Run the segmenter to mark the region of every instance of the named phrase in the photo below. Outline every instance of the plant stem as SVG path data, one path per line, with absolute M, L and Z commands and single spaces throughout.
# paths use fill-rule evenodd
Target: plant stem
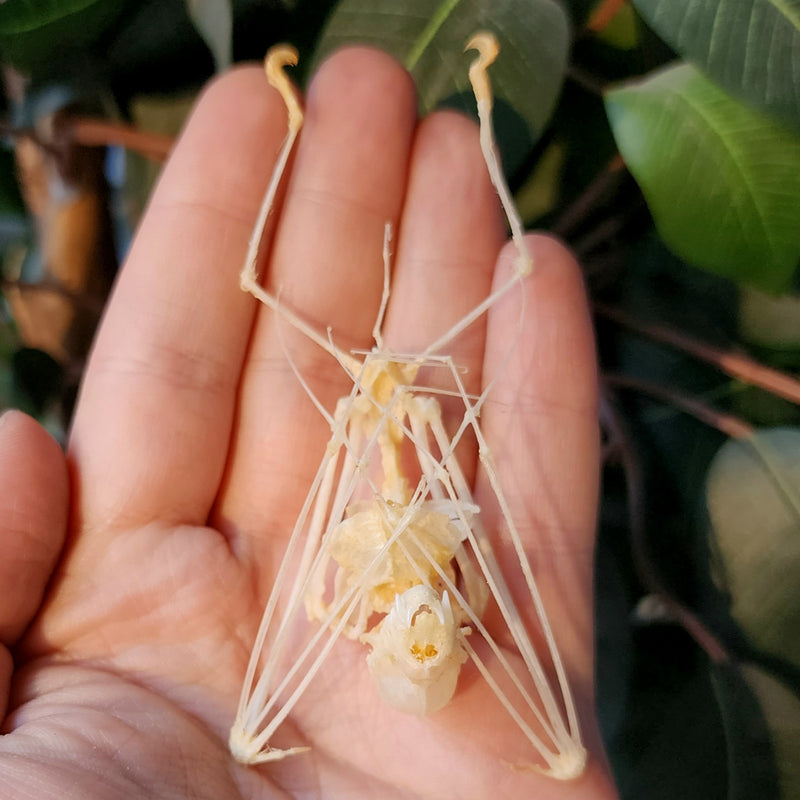
M 606 86 L 590 73 L 577 67 L 573 63 L 568 66 L 566 73 L 566 77 L 571 80 L 587 92 L 597 97 L 602 97 Z
M 617 236 L 625 227 L 629 221 L 627 210 L 621 212 L 602 220 L 599 224 L 578 239 L 571 241 L 570 245 L 579 259 L 583 259 L 599 246 L 606 244 Z
M 603 0 L 596 8 L 589 19 L 586 26 L 588 30 L 598 33 L 604 30 L 626 3 L 626 0 Z
M 591 213 L 605 195 L 618 184 L 620 178 L 626 167 L 620 154 L 616 154 L 591 181 L 584 190 L 557 219 L 552 227 L 552 231 L 559 236 L 564 238 Z
M 64 131 L 77 144 L 84 146 L 120 146 L 136 152 L 153 161 L 160 163 L 166 160 L 174 143 L 173 137 L 140 130 L 132 126 L 112 121 L 75 116 L 64 120 Z
M 103 300 L 80 291 L 75 291 L 52 279 L 47 279 L 40 282 L 29 282 L 20 280 L 1 278 L 0 283 L 0 289 L 7 291 L 17 291 L 22 294 L 41 292 L 55 294 L 69 301 L 76 307 L 99 317 L 102 313 L 104 306 Z
M 641 464 L 624 421 L 608 396 L 608 392 L 604 390 L 601 400 L 601 420 L 610 438 L 609 449 L 617 453 L 625 475 L 626 483 L 630 544 L 634 567 L 644 588 L 648 593 L 656 595 L 665 605 L 668 611 L 714 663 L 724 663 L 730 660 L 730 655 L 725 647 L 692 610 L 683 605 L 663 584 L 650 556 L 646 533 L 645 494 Z
M 740 417 L 716 410 L 711 406 L 682 392 L 647 381 L 624 375 L 605 373 L 604 380 L 608 386 L 628 390 L 647 395 L 660 402 L 675 407 L 732 438 L 743 440 L 751 438 L 754 431 L 753 427 Z
M 63 114 L 59 118 L 59 135 L 65 138 L 67 144 L 75 144 L 88 147 L 111 146 L 120 146 L 139 153 L 146 158 L 161 163 L 167 159 L 175 140 L 169 136 L 143 131 L 132 126 L 112 121 Z M 15 138 L 28 138 L 45 151 L 55 156 L 60 156 L 61 150 L 54 141 L 45 141 L 33 127 L 16 127 L 4 122 L 0 122 L 0 135 Z
M 405 67 L 410 72 L 412 72 L 418 61 L 442 25 L 447 19 L 460 0 L 445 0 L 434 13 L 426 26 L 418 38 L 414 43 L 405 60 Z
M 622 325 L 654 340 L 664 343 L 688 353 L 698 359 L 711 364 L 732 377 L 762 389 L 796 404 L 800 404 L 800 381 L 781 371 L 763 364 L 746 355 L 723 349 L 694 338 L 664 325 L 645 323 L 635 319 L 619 308 L 607 304 L 595 303 L 594 310 L 598 315 Z

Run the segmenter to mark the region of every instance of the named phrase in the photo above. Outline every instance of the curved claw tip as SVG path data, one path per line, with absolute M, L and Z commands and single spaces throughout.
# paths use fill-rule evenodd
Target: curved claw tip
M 495 60 L 500 50 L 499 44 L 494 34 L 488 31 L 478 31 L 472 35 L 466 44 L 465 48 L 465 52 L 472 49 L 477 50 L 482 61 L 487 66 Z
M 287 107 L 289 115 L 289 127 L 291 132 L 296 132 L 302 124 L 303 113 L 288 77 L 284 71 L 284 67 L 297 65 L 298 61 L 298 50 L 292 46 L 285 44 L 278 44 L 269 49 L 265 58 L 264 65 L 269 84 L 279 91 Z
M 279 70 L 286 66 L 295 66 L 298 62 L 299 56 L 296 48 L 284 43 L 272 46 L 268 51 L 265 57 L 265 65 L 268 71 L 273 70 Z

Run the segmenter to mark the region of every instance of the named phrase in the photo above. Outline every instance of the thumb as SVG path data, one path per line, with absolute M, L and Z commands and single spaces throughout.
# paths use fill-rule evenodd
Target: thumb
M 52 574 L 64 541 L 68 509 L 68 480 L 64 456 L 55 440 L 35 421 L 19 411 L 8 411 L 0 419 L 0 721 L 5 717 L 13 665 L 10 648 L 20 637 L 40 607 L 45 588 Z

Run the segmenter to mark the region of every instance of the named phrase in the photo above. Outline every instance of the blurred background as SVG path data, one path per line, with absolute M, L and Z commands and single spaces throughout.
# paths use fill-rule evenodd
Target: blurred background
M 478 28 L 495 31 L 503 51 L 492 73 L 497 96 L 496 123 L 504 164 L 526 226 L 550 230 L 567 241 L 581 260 L 595 309 L 603 377 L 604 484 L 596 568 L 598 710 L 608 753 L 622 798 L 734 800 L 800 797 L 800 200 L 800 4 L 794 0 L 4 0 L 0 1 L 0 408 L 22 407 L 64 442 L 88 349 L 118 267 L 172 143 L 203 84 L 235 62 L 261 58 L 271 44 L 288 40 L 300 49 L 300 66 L 291 74 L 302 86 L 325 55 L 345 43 L 369 42 L 394 54 L 416 78 L 421 114 L 445 104 L 475 116 L 462 44 Z

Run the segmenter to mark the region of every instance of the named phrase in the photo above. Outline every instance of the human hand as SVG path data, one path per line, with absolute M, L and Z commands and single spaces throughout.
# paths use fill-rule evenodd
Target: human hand
M 288 723 L 284 741 L 310 744 L 312 752 L 261 768 L 234 763 L 226 745 L 249 652 L 278 561 L 330 432 L 288 366 L 286 350 L 327 408 L 351 387 L 341 369 L 237 288 L 249 232 L 286 126 L 282 102 L 255 67 L 236 70 L 213 85 L 199 104 L 162 177 L 109 304 L 82 387 L 67 455 L 70 484 L 58 448 L 36 424 L 14 413 L 0 425 L 0 642 L 0 701 L 10 685 L 10 699 L 0 741 L 0 796 L 50 798 L 476 797 L 607 798 L 615 795 L 600 759 L 592 707 L 592 556 L 599 470 L 596 373 L 590 321 L 579 270 L 569 253 L 549 238 L 531 236 L 535 273 L 523 283 L 527 309 L 521 339 L 484 408 L 482 423 L 521 534 L 535 556 L 537 577 L 576 696 L 592 756 L 584 776 L 568 785 L 508 766 L 516 757 L 504 748 L 517 731 L 503 713 L 492 715 L 480 690 L 459 689 L 451 705 L 428 718 L 407 717 L 382 704 L 363 665 L 364 646 L 342 641 Z M 507 276 L 515 251 L 506 246 L 501 214 L 478 148 L 476 126 L 454 113 L 437 113 L 417 125 L 411 80 L 391 59 L 373 51 L 354 48 L 328 60 L 310 87 L 305 126 L 280 214 L 274 214 L 263 245 L 270 284 L 323 331 L 329 324 L 340 347 L 368 347 L 382 286 L 381 247 L 385 220 L 398 230 L 391 299 L 383 332 L 388 348 L 410 352 L 432 341 L 488 293 L 495 270 Z M 518 319 L 500 304 L 456 342 L 451 352 L 475 389 L 505 355 Z M 361 648 L 360 662 L 348 658 L 350 644 Z

